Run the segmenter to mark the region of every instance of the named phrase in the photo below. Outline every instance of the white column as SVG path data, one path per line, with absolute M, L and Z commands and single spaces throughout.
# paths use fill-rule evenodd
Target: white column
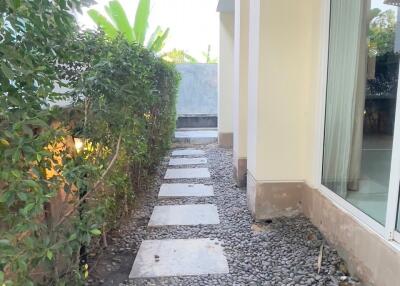
M 238 185 L 243 187 L 246 183 L 247 161 L 247 108 L 248 86 L 248 61 L 249 55 L 248 51 L 249 39 L 249 0 L 235 0 L 235 23 L 234 46 L 234 83 L 233 116 L 233 152 L 234 176 Z
M 295 212 L 301 200 L 301 193 L 312 172 L 313 160 L 312 154 L 317 152 L 312 147 L 310 143 L 315 131 L 313 122 L 314 118 L 313 110 L 315 102 L 315 64 L 319 56 L 317 51 L 318 45 L 314 41 L 313 19 L 319 14 L 319 5 L 317 0 L 303 1 L 281 0 L 250 0 L 248 99 L 247 184 L 248 201 L 249 207 L 256 219 L 264 219 Z
M 223 147 L 232 147 L 233 141 L 232 103 L 233 101 L 233 62 L 234 30 L 234 17 L 233 13 L 225 12 L 220 12 L 220 44 L 219 59 L 218 82 L 218 133 L 218 137 L 219 145 Z

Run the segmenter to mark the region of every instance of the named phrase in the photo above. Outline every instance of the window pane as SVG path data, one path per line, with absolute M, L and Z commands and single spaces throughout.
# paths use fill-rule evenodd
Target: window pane
M 369 1 L 361 0 L 331 0 L 331 10 L 327 88 L 323 167 L 322 183 L 327 187 L 382 224 L 385 223 L 391 158 L 399 62 L 398 52 L 400 48 L 400 30 L 396 29 L 398 7 L 376 0 Z

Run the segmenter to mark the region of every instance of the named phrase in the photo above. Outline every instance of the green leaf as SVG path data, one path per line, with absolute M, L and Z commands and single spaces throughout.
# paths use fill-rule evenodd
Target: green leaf
M 23 201 L 26 201 L 28 198 L 27 194 L 25 192 L 21 191 L 17 193 L 18 198 Z
M 29 187 L 33 189 L 41 188 L 40 187 L 40 185 L 36 182 L 32 180 L 24 180 L 23 182 Z
M 158 36 L 162 34 L 162 30 L 160 26 L 157 26 L 157 27 L 151 35 L 147 43 L 146 47 L 149 49 L 151 49 L 151 48 L 154 43 L 154 42 Z
M 26 124 L 28 124 L 39 127 L 47 127 L 48 125 L 45 121 L 38 118 L 33 118 L 35 119 L 30 119 L 26 121 Z
M 52 260 L 53 256 L 53 252 L 51 250 L 47 250 L 47 251 L 46 255 L 49 260 Z
M 12 104 L 16 106 L 19 106 L 20 104 L 20 100 L 17 98 L 13 96 L 8 96 L 7 98 L 10 102 Z
M 102 15 L 97 11 L 93 9 L 92 9 L 88 11 L 88 14 L 95 24 L 101 28 L 109 38 L 115 38 L 118 34 L 118 32 L 116 28 Z
M 36 154 L 36 152 L 30 145 L 26 145 L 22 147 L 22 151 L 23 150 L 25 155 L 28 154 Z
M 6 78 L 11 79 L 15 78 L 14 77 L 14 72 L 3 62 L 0 67 L 1 71 L 2 71 Z
M 18 149 L 16 150 L 15 151 L 12 156 L 12 162 L 15 163 L 18 161 L 19 161 L 20 157 L 20 150 Z
M 77 234 L 76 233 L 72 233 L 68 239 L 68 241 L 71 241 L 76 239 L 77 238 Z
M 25 208 L 24 208 L 21 210 L 22 214 L 26 215 L 35 207 L 35 203 L 30 203 L 26 205 Z
M 136 36 L 136 39 L 138 43 L 143 44 L 145 39 L 146 33 L 148 26 L 148 20 L 150 12 L 150 0 L 140 0 L 138 6 L 137 11 L 136 9 L 135 21 L 133 29 Z
M 0 239 L 0 246 L 4 246 L 2 247 L 6 246 L 10 246 L 11 244 L 9 240 L 5 239 Z
M 155 52 L 160 52 L 164 46 L 165 45 L 165 41 L 168 36 L 169 32 L 169 28 L 167 28 L 164 32 L 164 33 L 158 36 L 151 47 L 151 50 Z
M 109 2 L 109 6 L 106 6 L 105 9 L 109 17 L 110 17 L 117 28 L 119 32 L 121 32 L 127 41 L 131 42 L 135 41 L 135 35 L 133 30 L 130 26 L 129 21 L 125 12 L 122 6 L 118 0 L 114 0 Z
M 20 172 L 16 170 L 11 170 L 11 173 L 14 177 L 19 178 L 20 176 Z
M 91 234 L 96 235 L 96 236 L 101 235 L 101 231 L 98 229 L 91 229 L 90 232 Z
M 20 259 L 16 261 L 18 262 L 17 263 L 19 270 L 26 271 L 27 271 L 27 267 L 28 269 L 26 262 L 24 260 Z
M 3 283 L 4 281 L 4 272 L 0 271 L 0 283 Z

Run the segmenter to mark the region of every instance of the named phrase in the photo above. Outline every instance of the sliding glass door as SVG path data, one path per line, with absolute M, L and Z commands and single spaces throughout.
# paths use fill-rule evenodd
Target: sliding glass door
M 398 208 L 397 213 L 397 217 L 396 221 L 397 219 L 396 228 L 397 232 L 399 232 L 400 234 L 400 196 L 398 199 Z M 400 238 L 400 235 L 399 236 Z
M 327 84 L 325 108 L 325 117 L 322 180 L 323 185 L 382 225 L 385 225 L 388 211 L 388 192 L 399 192 L 390 188 L 394 133 L 399 71 L 400 31 L 399 1 L 369 0 L 331 0 Z M 400 230 L 400 212 L 397 221 L 397 230 Z

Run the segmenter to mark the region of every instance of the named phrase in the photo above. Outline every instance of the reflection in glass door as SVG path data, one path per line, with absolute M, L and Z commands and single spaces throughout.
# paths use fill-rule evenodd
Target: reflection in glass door
M 383 225 L 385 224 L 388 198 L 390 169 L 391 162 L 398 77 L 400 44 L 400 27 L 398 27 L 398 7 L 383 0 L 331 0 L 328 69 L 326 103 L 322 182 L 327 187 Z

